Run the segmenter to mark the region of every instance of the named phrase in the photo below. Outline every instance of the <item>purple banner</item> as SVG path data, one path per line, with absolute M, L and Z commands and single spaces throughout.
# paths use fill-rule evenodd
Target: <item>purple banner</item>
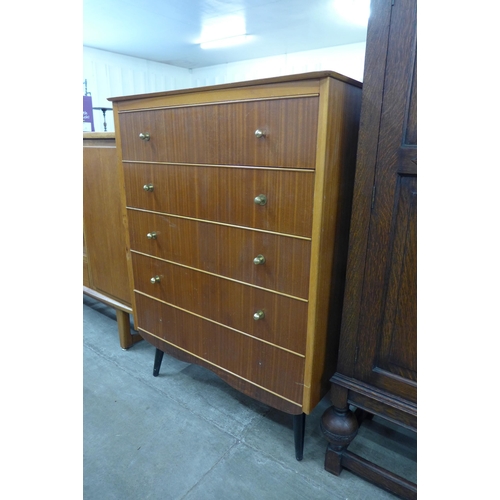
M 92 104 L 92 100 L 91 96 L 83 96 L 83 132 L 95 132 L 94 126 L 93 115 Z

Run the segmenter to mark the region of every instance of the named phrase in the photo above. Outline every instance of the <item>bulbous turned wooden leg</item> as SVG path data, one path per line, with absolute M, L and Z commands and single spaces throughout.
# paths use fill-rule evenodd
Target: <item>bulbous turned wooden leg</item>
M 338 476 L 342 469 L 342 455 L 357 434 L 359 426 L 355 414 L 350 411 L 348 407 L 343 408 L 339 408 L 332 406 L 325 411 L 322 417 L 320 425 L 323 434 L 329 443 L 327 449 L 325 457 L 325 469 L 333 474 Z

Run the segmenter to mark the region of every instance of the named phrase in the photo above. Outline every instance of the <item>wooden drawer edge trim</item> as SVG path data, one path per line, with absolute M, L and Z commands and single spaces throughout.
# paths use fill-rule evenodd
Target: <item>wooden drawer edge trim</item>
M 184 349 L 173 343 L 169 342 L 162 338 L 138 326 L 138 331 L 142 331 L 160 341 L 170 345 L 181 351 L 182 351 L 218 369 L 248 383 L 277 397 L 288 402 L 298 406 L 298 407 L 302 408 L 302 404 L 296 402 L 287 398 L 268 389 L 254 382 L 236 374 L 212 362 L 185 349 Z
M 202 163 L 204 164 L 194 163 L 171 162 L 165 161 L 153 161 L 131 160 L 122 160 L 123 163 L 132 164 L 161 165 L 173 165 L 177 166 L 200 167 L 222 168 L 226 168 L 264 170 L 287 172 L 315 173 L 315 167 L 307 168 L 276 167 L 250 165 L 214 164 Z
M 102 140 L 114 140 L 115 138 L 115 132 L 83 132 L 83 139 L 86 140 L 90 139 L 91 140 L 95 139 Z
M 131 253 L 144 256 L 165 262 L 171 264 L 195 271 L 199 272 L 219 278 L 224 279 L 236 283 L 254 288 L 296 300 L 307 303 L 310 302 L 306 299 L 263 287 L 250 283 L 241 281 L 236 279 L 214 273 L 190 266 L 165 259 L 152 255 L 141 252 L 131 249 Z
M 252 231 L 281 236 L 308 241 L 312 241 L 312 238 L 298 235 L 293 235 L 285 233 L 281 233 L 262 229 L 236 225 L 232 224 L 185 216 L 150 210 L 143 209 L 135 207 L 127 206 L 126 208 L 129 210 L 133 210 L 139 212 L 148 213 L 165 216 L 172 217 L 199 222 L 201 222 L 223 226 Z
M 250 102 L 254 102 L 276 100 L 303 98 L 318 97 L 320 93 L 314 92 L 316 93 L 311 93 L 287 95 L 278 96 L 262 97 L 237 99 L 225 100 L 203 101 L 205 102 L 194 103 L 176 104 L 151 107 L 146 106 L 141 108 L 137 108 L 128 110 L 118 110 L 118 114 L 160 110 L 182 108 L 218 105 L 239 103 Z
M 161 303 L 173 308 L 181 311 L 196 317 L 232 331 L 250 338 L 257 341 L 261 342 L 281 350 L 304 359 L 305 355 L 296 352 L 278 345 L 265 340 L 242 331 L 193 312 L 189 310 L 185 309 L 163 300 L 157 298 L 134 288 L 134 292 L 139 294 L 143 296 Z
M 121 310 L 127 313 L 132 314 L 133 312 L 132 307 L 122 302 L 120 302 L 93 289 L 83 286 L 83 293 L 88 296 L 105 304 L 110 307 Z

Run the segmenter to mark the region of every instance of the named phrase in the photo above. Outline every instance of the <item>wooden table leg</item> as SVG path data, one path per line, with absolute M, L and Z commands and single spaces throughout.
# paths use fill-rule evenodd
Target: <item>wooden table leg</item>
M 153 372 L 153 376 L 156 377 L 158 376 L 162 361 L 164 353 L 163 351 L 157 348 L 156 347 L 155 355 Z
M 119 309 L 115 309 L 116 313 L 118 328 L 118 332 L 120 345 L 122 349 L 128 349 L 134 344 L 143 339 L 139 334 L 133 336 L 130 332 L 130 314 Z
M 303 458 L 304 438 L 305 434 L 305 421 L 306 415 L 304 413 L 297 415 L 293 415 L 293 424 L 295 447 L 295 453 L 297 461 L 301 461 Z

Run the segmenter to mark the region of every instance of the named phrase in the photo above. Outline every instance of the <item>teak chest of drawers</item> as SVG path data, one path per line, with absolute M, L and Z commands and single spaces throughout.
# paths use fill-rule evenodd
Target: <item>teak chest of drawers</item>
M 133 306 L 136 325 L 142 336 L 157 348 L 157 354 L 164 353 L 207 367 L 240 391 L 286 413 L 301 416 L 310 413 L 327 391 L 335 368 L 345 273 L 347 245 L 361 96 L 361 83 L 332 72 L 313 73 L 179 91 L 111 98 L 128 228 L 128 262 L 133 285 Z

